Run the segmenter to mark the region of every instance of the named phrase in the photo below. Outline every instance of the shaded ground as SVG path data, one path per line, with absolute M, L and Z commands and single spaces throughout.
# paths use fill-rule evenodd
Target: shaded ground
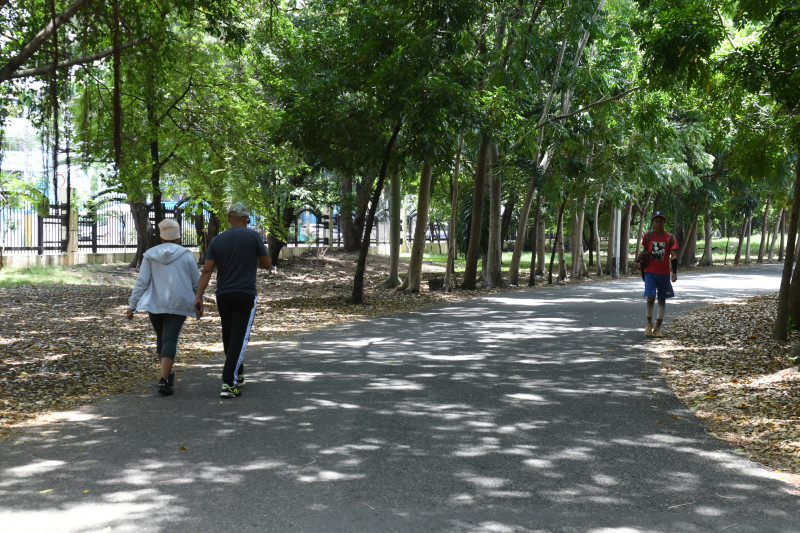
M 0 435 L 9 435 L 15 428 L 47 417 L 50 411 L 66 409 L 104 395 L 124 392 L 140 387 L 154 387 L 157 370 L 153 337 L 146 315 L 141 313 L 131 322 L 124 319 L 124 311 L 136 273 L 126 267 L 110 265 L 100 269 L 80 266 L 71 269 L 87 277 L 86 285 L 28 286 L 0 290 L 0 401 Z M 787 343 L 771 340 L 776 297 L 759 297 L 737 305 L 715 305 L 667 323 L 666 338 L 648 345 L 660 355 L 666 380 L 679 396 L 720 437 L 771 469 L 783 472 L 796 484 L 800 478 L 800 373 L 790 370 L 789 356 L 796 334 Z M 253 339 L 258 342 L 347 321 L 408 311 L 442 303 L 458 301 L 501 291 L 428 292 L 426 282 L 421 294 L 396 294 L 380 287 L 389 268 L 384 258 L 370 258 L 365 283 L 365 306 L 347 305 L 356 257 L 339 253 L 326 256 L 307 256 L 282 263 L 278 272 L 259 275 L 259 301 Z M 220 357 L 219 323 L 213 298 L 209 298 L 206 318 L 188 321 L 182 334 L 176 369 L 209 356 Z M 443 274 L 441 266 L 427 264 L 424 279 Z

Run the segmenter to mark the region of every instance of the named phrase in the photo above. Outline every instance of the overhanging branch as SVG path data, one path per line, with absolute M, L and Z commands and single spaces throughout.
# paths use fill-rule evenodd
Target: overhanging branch
M 109 56 L 113 53 L 113 46 L 90 56 L 63 61 L 56 64 L 49 64 L 44 66 L 31 69 L 20 70 L 7 77 L 7 79 L 15 79 L 35 76 L 49 73 L 56 69 L 62 69 L 77 65 L 87 64 Z M 149 40 L 150 36 L 134 39 L 122 45 L 119 49 L 124 50 L 143 43 Z
M 0 70 L 0 82 L 10 79 L 19 67 L 41 48 L 46 41 L 56 32 L 58 28 L 69 20 L 78 12 L 93 0 L 76 0 L 57 16 L 50 21 L 37 35 L 22 48 L 18 55 L 10 59 Z
M 536 126 L 537 129 L 559 121 L 566 119 L 584 112 L 592 108 L 608 103 L 619 100 L 632 93 L 647 86 L 648 85 L 639 85 L 612 97 L 601 99 L 585 106 L 571 113 L 552 117 Z

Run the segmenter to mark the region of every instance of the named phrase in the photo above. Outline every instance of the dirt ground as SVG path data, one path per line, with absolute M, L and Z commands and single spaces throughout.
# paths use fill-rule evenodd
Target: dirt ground
M 47 420 L 48 413 L 87 403 L 101 396 L 155 386 L 157 364 L 149 321 L 142 312 L 129 322 L 123 313 L 137 272 L 119 264 L 99 267 L 74 266 L 69 271 L 85 279 L 86 283 L 0 289 L 0 438 L 12 435 L 17 428 Z M 785 343 L 770 339 L 777 301 L 773 295 L 731 305 L 718 305 L 697 310 L 687 316 L 670 321 L 663 338 L 648 343 L 648 348 L 659 358 L 665 378 L 676 393 L 708 427 L 711 433 L 800 487 L 800 375 L 790 361 L 791 347 L 800 337 L 796 331 Z M 275 272 L 259 274 L 259 300 L 254 334 L 263 341 L 352 320 L 409 311 L 514 289 L 438 292 L 427 291 L 427 279 L 444 276 L 442 265 L 426 264 L 420 294 L 396 293 L 381 286 L 389 272 L 386 258 L 370 257 L 365 278 L 365 304 L 357 306 L 349 305 L 356 255 L 334 253 L 305 256 L 282 262 Z M 209 297 L 204 319 L 188 322 L 183 331 L 176 370 L 221 353 L 216 309 Z

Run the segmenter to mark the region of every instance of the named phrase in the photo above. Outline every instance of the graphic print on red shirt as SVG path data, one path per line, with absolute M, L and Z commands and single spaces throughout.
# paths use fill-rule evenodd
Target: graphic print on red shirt
M 666 232 L 660 236 L 653 232 L 649 241 L 650 258 L 644 271 L 656 274 L 670 275 L 670 264 L 670 254 L 668 250 L 669 244 L 670 234 Z M 671 250 L 677 250 L 678 246 L 677 239 L 673 238 L 673 242 Z M 642 245 L 647 246 L 647 233 L 643 238 Z

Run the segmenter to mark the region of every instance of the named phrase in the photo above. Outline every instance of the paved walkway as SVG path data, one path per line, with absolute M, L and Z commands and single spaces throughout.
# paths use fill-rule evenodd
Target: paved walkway
M 630 280 L 537 289 L 369 321 L 252 348 L 249 354 L 248 379 L 240 399 L 221 401 L 217 396 L 221 364 L 183 370 L 174 397 L 162 398 L 152 391 L 106 399 L 64 416 L 60 422 L 25 432 L 12 441 L 0 443 L 0 531 L 227 532 L 624 532 L 800 532 L 800 503 L 792 488 L 713 437 L 670 392 L 644 347 L 642 281 Z M 765 267 L 682 276 L 675 286 L 678 296 L 667 305 L 667 320 L 693 307 L 728 298 L 777 291 L 781 267 Z

